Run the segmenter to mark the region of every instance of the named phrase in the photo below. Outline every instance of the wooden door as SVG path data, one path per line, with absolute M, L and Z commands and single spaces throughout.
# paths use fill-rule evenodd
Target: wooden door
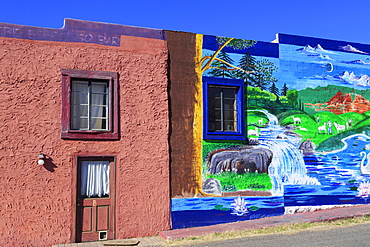
M 113 159 L 109 159 L 97 158 L 93 159 L 83 158 L 79 158 L 77 164 L 77 195 L 76 226 L 76 238 L 77 242 L 95 241 L 100 240 L 114 239 L 114 192 L 115 187 L 114 178 L 114 163 Z

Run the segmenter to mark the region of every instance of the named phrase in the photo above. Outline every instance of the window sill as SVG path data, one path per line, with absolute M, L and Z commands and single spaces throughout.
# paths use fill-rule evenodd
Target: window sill
M 241 133 L 231 132 L 232 133 L 227 133 L 221 132 L 223 133 L 217 132 L 213 132 L 215 133 L 210 133 L 204 134 L 203 139 L 206 140 L 224 140 L 241 141 L 245 141 L 247 140 L 245 135 Z
M 61 138 L 64 139 L 86 140 L 117 140 L 120 138 L 119 137 L 118 133 L 107 132 L 95 131 L 87 131 L 85 132 L 79 131 L 75 132 L 62 132 L 61 134 Z

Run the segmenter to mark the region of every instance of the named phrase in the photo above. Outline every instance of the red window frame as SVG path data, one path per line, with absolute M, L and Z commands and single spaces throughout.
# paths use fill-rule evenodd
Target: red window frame
M 117 140 L 119 137 L 119 124 L 118 117 L 119 110 L 118 87 L 118 72 L 102 71 L 76 70 L 74 69 L 61 69 L 62 77 L 62 104 L 61 127 L 61 138 L 66 139 L 74 139 L 97 140 Z M 71 83 L 74 78 L 83 79 L 96 79 L 107 80 L 109 83 L 109 131 L 80 130 L 73 130 L 70 128 L 71 124 Z

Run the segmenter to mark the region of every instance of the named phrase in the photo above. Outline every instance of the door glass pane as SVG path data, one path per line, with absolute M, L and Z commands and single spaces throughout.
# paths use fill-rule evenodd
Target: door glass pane
M 80 194 L 82 197 L 93 198 L 109 197 L 109 175 L 110 165 L 109 161 L 81 161 L 81 192 Z

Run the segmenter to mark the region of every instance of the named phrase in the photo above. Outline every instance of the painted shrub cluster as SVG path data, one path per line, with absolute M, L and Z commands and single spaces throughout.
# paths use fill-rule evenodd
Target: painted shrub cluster
M 269 216 L 283 214 L 291 207 L 301 207 L 347 204 L 366 204 L 369 195 L 370 157 L 370 45 L 366 45 L 335 41 L 279 34 L 279 43 L 269 43 L 246 40 L 240 40 L 209 36 L 203 37 L 203 76 L 230 79 L 243 79 L 245 84 L 244 101 L 245 132 L 247 141 L 211 140 L 204 139 L 202 143 L 203 157 L 202 170 L 203 178 L 203 197 L 197 198 L 173 199 L 173 226 L 177 228 L 253 219 Z

